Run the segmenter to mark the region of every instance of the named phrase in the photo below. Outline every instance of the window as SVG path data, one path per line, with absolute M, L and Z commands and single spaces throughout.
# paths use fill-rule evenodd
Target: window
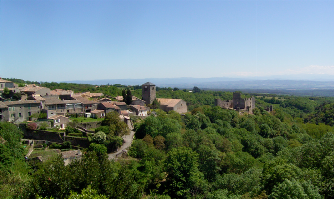
M 22 117 L 22 115 L 23 114 L 19 113 L 19 117 Z
M 28 112 L 28 116 L 31 116 L 31 112 Z

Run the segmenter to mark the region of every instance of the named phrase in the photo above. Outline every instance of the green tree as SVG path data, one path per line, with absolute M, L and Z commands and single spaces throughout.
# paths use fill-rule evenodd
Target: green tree
M 194 92 L 192 93 L 197 93 L 201 92 L 201 88 L 200 90 L 196 85 L 195 87 L 193 87 L 192 91 Z
M 168 190 L 171 197 L 193 197 L 202 192 L 204 182 L 204 178 L 202 173 L 198 169 L 198 153 L 194 152 L 189 148 L 183 147 L 178 148 L 173 148 L 167 155 L 166 164 L 165 168 L 167 173 L 168 173 L 166 181 Z
M 120 136 L 120 137 L 124 135 L 129 133 L 130 131 L 126 123 L 120 120 L 119 115 L 117 112 L 113 111 L 113 112 L 108 113 L 102 122 L 101 126 L 108 126 L 109 128 L 109 133 L 106 134 L 116 135 L 114 136 Z
M 106 134 L 104 132 L 100 131 L 96 133 L 95 133 L 93 137 L 92 136 L 92 141 L 98 144 L 101 144 L 105 142 L 106 140 Z
M 130 89 L 127 89 L 127 91 L 125 101 L 127 105 L 130 105 L 132 102 L 132 94 Z
M 91 186 L 88 186 L 88 187 L 82 190 L 81 194 L 79 194 L 75 192 L 71 192 L 71 195 L 67 198 L 70 199 L 107 199 L 107 197 L 103 195 L 99 195 L 97 191 L 97 190 L 92 189 Z
M 107 147 L 101 144 L 91 143 L 89 146 L 89 150 L 91 151 L 95 151 L 98 156 L 104 155 L 107 154 Z
M 320 194 L 319 193 L 319 189 L 311 184 L 310 182 L 303 182 L 301 183 L 293 178 L 291 180 L 287 179 L 286 179 L 281 183 L 278 185 L 274 187 L 273 192 L 269 195 L 269 199 L 281 199 L 281 198 L 298 199 L 302 198 L 309 199 L 320 199 L 322 198 Z

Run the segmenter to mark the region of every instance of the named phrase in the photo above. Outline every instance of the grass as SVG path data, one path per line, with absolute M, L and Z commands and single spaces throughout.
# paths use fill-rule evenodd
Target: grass
M 50 149 L 33 149 L 35 150 L 31 153 L 30 158 L 33 158 L 38 156 L 42 156 L 42 157 L 44 160 L 47 159 L 51 158 L 59 154 L 54 150 Z
M 97 122 L 99 122 L 104 120 L 104 118 L 100 118 L 96 119 L 92 118 L 79 117 L 77 118 L 71 118 L 72 121 L 76 121 L 80 123 Z

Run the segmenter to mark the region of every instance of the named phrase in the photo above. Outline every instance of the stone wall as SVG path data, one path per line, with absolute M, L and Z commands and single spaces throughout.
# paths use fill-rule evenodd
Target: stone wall
M 188 111 L 186 102 L 183 100 L 182 100 L 174 106 L 173 110 L 181 114 L 182 113 L 186 113 Z
M 24 130 L 24 139 L 42 140 L 46 140 L 50 142 L 62 143 L 65 141 L 69 141 L 73 144 L 72 145 L 76 146 L 80 145 L 82 147 L 86 148 L 89 146 L 89 142 L 87 138 L 72 137 L 66 136 L 65 137 L 65 133 L 61 133 L 45 131 L 38 131 L 40 130 L 34 131 L 30 131 Z
M 86 129 L 90 130 L 88 129 L 94 128 L 94 129 L 99 127 L 101 126 L 101 122 L 89 122 L 87 123 L 81 123 L 77 124 L 77 126 L 82 128 Z

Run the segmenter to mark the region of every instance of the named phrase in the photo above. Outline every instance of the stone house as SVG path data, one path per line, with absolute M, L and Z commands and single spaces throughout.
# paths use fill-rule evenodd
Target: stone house
M 108 102 L 113 101 L 109 98 L 103 98 L 98 100 L 100 102 Z
M 0 100 L 0 121 L 9 121 L 9 119 L 8 106 L 2 102 Z
M 96 119 L 99 118 L 104 118 L 105 116 L 105 111 L 103 110 L 94 110 L 92 111 L 91 112 L 91 117 Z
M 53 120 L 53 127 L 57 127 L 57 126 L 61 129 L 65 129 L 67 125 L 69 122 L 69 118 L 61 115 L 55 115 L 50 117 L 47 119 Z
M 57 115 L 61 115 L 66 116 L 66 114 L 82 114 L 84 113 L 83 109 L 83 105 L 80 101 L 76 100 L 61 100 L 56 97 L 51 97 L 53 98 L 46 98 L 45 101 L 45 106 L 44 110 L 47 114 L 47 117 L 50 117 L 55 114 Z
M 130 105 L 130 109 L 135 112 L 137 116 L 147 116 L 149 108 L 145 106 L 135 105 Z
M 3 79 L 0 76 L 0 93 L 2 93 L 5 87 L 6 88 L 7 88 L 14 93 L 20 92 L 20 90 L 19 90 L 17 85 L 10 81 Z
M 105 95 L 102 93 L 98 93 L 84 92 L 85 93 L 80 93 L 81 96 L 90 98 L 97 99 L 102 97 Z
M 15 86 L 13 82 L 3 79 L 0 77 L 0 89 L 4 89 L 5 87 L 8 88 L 14 88 Z
M 24 87 L 19 87 L 20 91 L 25 94 L 29 96 L 34 94 L 38 94 L 42 96 L 50 95 L 51 90 L 49 88 L 43 87 L 38 86 L 34 84 L 30 85 L 28 85 Z
M 113 103 L 109 102 L 103 102 L 99 104 L 98 105 L 98 110 L 103 110 L 105 111 L 105 115 L 106 114 L 112 111 L 117 111 L 120 115 L 121 113 L 121 109 Z
M 74 99 L 72 97 L 72 95 L 75 93 L 71 90 L 55 89 L 56 90 L 51 90 L 49 95 L 54 96 L 58 96 L 59 99 L 64 100 L 70 100 Z
M 157 98 L 157 102 L 158 100 L 160 104 L 160 109 L 164 110 L 164 111 L 168 112 L 172 110 L 177 112 L 181 114 L 184 113 L 186 113 L 188 111 L 186 102 L 184 100 L 180 99 L 173 99 L 161 98 Z
M 19 123 L 25 121 L 30 121 L 31 119 L 31 117 L 30 116 L 36 113 L 40 114 L 39 113 L 41 112 L 41 108 L 42 106 L 40 101 L 36 100 L 22 100 L 20 101 L 9 101 L 3 102 L 8 108 L 8 115 L 7 117 L 9 122 Z
M 83 106 L 83 110 L 85 113 L 89 113 L 94 110 L 96 110 L 99 103 L 98 101 L 90 100 L 84 97 L 78 96 L 74 96 L 74 100 L 75 98 L 76 100 L 81 102 Z
M 127 110 L 128 108 L 127 104 L 125 102 L 121 102 L 112 101 L 108 102 L 111 103 L 115 105 L 121 109 L 122 110 Z

